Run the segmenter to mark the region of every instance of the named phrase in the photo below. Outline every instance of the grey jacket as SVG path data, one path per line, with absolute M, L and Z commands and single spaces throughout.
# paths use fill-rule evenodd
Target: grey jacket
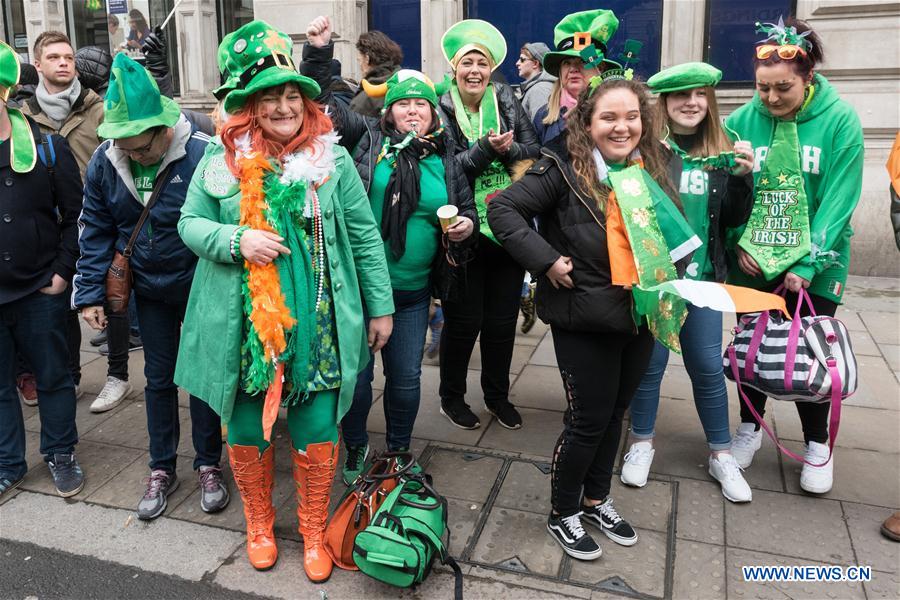
M 521 104 L 529 116 L 529 119 L 533 120 L 538 110 L 542 107 L 547 104 L 552 90 L 553 84 L 557 78 L 542 70 L 538 75 L 534 76 L 521 84 L 520 88 L 522 95 Z

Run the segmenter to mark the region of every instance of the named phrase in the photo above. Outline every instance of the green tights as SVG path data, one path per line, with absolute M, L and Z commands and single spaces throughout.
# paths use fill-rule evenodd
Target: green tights
M 308 445 L 329 441 L 338 444 L 338 433 L 336 417 L 339 389 L 334 389 L 311 393 L 308 403 L 295 405 L 288 408 L 287 421 L 293 447 L 298 450 L 304 450 Z M 228 424 L 227 438 L 229 446 L 256 446 L 262 453 L 271 445 L 263 438 L 262 417 L 264 401 L 264 394 L 250 396 L 241 390 L 234 405 L 231 420 Z

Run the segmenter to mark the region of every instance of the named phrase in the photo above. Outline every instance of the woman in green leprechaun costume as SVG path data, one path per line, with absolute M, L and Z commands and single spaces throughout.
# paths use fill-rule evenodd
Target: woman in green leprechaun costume
M 479 428 L 480 420 L 465 402 L 467 368 L 475 342 L 480 335 L 482 368 L 481 381 L 486 407 L 502 426 L 513 430 L 521 427 L 521 416 L 509 400 L 509 372 L 515 340 L 515 330 L 524 271 L 498 243 L 485 218 L 489 201 L 511 183 L 510 174 L 519 161 L 538 157 L 539 143 L 527 114 L 509 86 L 490 81 L 491 74 L 504 60 L 507 48 L 503 35 L 492 25 L 482 20 L 471 19 L 458 22 L 448 29 L 441 40 L 444 56 L 451 65 L 454 77 L 449 92 L 442 96 L 439 104 L 447 119 L 446 124 L 458 158 L 473 189 L 479 221 L 476 256 L 467 266 L 465 284 L 456 298 L 442 302 L 445 320 L 440 349 L 440 382 L 441 411 L 454 425 L 466 429 Z
M 208 402 L 228 425 L 228 447 L 233 473 L 244 504 L 249 562 L 257 569 L 269 568 L 277 561 L 272 500 L 274 465 L 271 430 L 280 407 L 287 407 L 287 422 L 292 441 L 293 475 L 297 487 L 299 528 L 304 540 L 304 567 L 311 581 L 325 581 L 334 567 L 322 544 L 331 484 L 338 455 L 338 422 L 350 405 L 357 374 L 390 335 L 394 307 L 382 243 L 367 198 L 348 153 L 339 146 L 329 118 L 312 99 L 321 93 L 317 83 L 298 74 L 291 59 L 291 38 L 262 21 L 252 21 L 226 38 L 225 61 L 231 89 L 223 99 L 229 117 L 198 167 L 186 199 L 178 229 L 187 245 L 200 256 L 182 333 L 176 383 Z M 363 319 L 363 299 L 371 319 L 367 337 Z
M 728 274 L 724 238 L 727 228 L 742 225 L 746 220 L 752 204 L 751 187 L 746 177 L 752 169 L 752 149 L 748 142 L 732 142 L 721 128 L 714 88 L 723 75 L 720 70 L 706 63 L 692 62 L 675 66 L 653 75 L 647 82 L 650 90 L 659 94 L 657 105 L 657 136 L 667 145 L 671 177 L 679 184 L 679 195 L 687 222 L 704 243 L 693 254 L 685 274 L 688 279 L 723 282 Z M 710 450 L 708 473 L 722 485 L 723 496 L 734 502 L 751 501 L 752 493 L 731 453 L 727 391 L 722 366 L 722 313 L 710 308 L 691 305 L 679 335 L 685 363 L 693 388 L 694 400 Z M 646 485 L 654 453 L 653 440 L 661 384 L 669 356 L 669 349 L 657 342 L 650 363 L 630 406 L 631 422 L 630 446 L 622 467 L 621 479 L 625 484 L 640 487 Z
M 384 108 L 380 120 L 354 113 L 327 92 L 322 99 L 327 102 L 343 145 L 350 150 L 380 228 L 389 270 L 395 308 L 392 336 L 381 352 L 385 381 L 383 400 L 388 451 L 408 451 L 420 401 L 420 378 L 431 296 L 445 300 L 455 293 L 456 278 L 452 276 L 448 259 L 459 265 L 474 238 L 473 234 L 477 217 L 472 193 L 437 110 L 438 95 L 447 83 L 435 86 L 428 77 L 417 71 L 403 69 L 393 74 L 383 85 L 372 85 L 363 79 L 362 86 L 371 97 L 384 96 Z M 342 421 L 341 430 L 347 449 L 342 478 L 348 485 L 361 473 L 368 453 L 367 419 L 372 402 L 374 355 L 358 380 L 351 408 Z M 327 89 L 333 52 L 330 18 L 317 16 L 308 26 L 302 71 Z M 447 204 L 457 210 L 457 221 L 443 233 L 436 211 Z
M 542 146 L 546 146 L 558 138 L 565 129 L 567 114 L 573 110 L 579 96 L 588 85 L 589 80 L 608 68 L 617 69 L 622 66 L 607 58 L 609 41 L 618 29 L 619 22 L 612 10 L 595 9 L 566 15 L 554 28 L 554 41 L 556 50 L 545 55 L 542 62 L 545 71 L 556 78 L 547 105 L 539 109 L 533 120 L 534 127 Z M 561 138 L 552 148 L 556 150 L 566 142 Z
M 756 25 L 766 37 L 756 47 L 754 56 L 756 95 L 726 119 L 727 130 L 737 139 L 750 141 L 755 151 L 754 182 L 755 203 L 746 226 L 735 230 L 731 241 L 738 267 L 730 270 L 729 283 L 769 290 L 783 284 L 788 291 L 788 306 L 795 304 L 801 287 L 808 291 L 817 314 L 833 316 L 842 296 L 850 262 L 851 217 L 859 199 L 863 167 L 863 133 L 857 114 L 822 75 L 813 71 L 824 57 L 821 40 L 803 21 L 783 22 Z M 828 460 L 828 403 L 797 402 L 797 407 L 807 447 L 799 485 L 808 492 L 825 493 L 832 488 L 833 460 Z M 743 468 L 749 466 L 763 436 L 749 408 L 741 405 L 741 423 L 734 437 L 733 453 Z M 758 414 L 763 415 L 767 397 L 749 389 L 747 393 Z

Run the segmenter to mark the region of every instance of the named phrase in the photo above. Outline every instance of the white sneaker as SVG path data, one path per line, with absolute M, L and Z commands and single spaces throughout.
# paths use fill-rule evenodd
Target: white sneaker
M 815 464 L 822 464 L 827 458 L 828 462 L 824 465 L 819 467 L 804 463 L 801 471 L 800 484 L 801 488 L 809 493 L 824 494 L 831 490 L 833 483 L 833 454 L 830 458 L 828 445 L 815 442 L 809 442 L 804 457 L 806 461 Z
M 740 467 L 732 454 L 721 454 L 717 456 L 709 455 L 709 474 L 720 483 L 723 496 L 733 502 L 750 502 L 752 498 L 752 491 L 742 475 Z
M 630 486 L 639 487 L 645 487 L 650 469 L 655 452 L 652 443 L 648 442 L 639 442 L 632 444 L 629 450 L 626 454 L 620 478 L 623 483 Z
M 108 376 L 107 382 L 94 401 L 89 408 L 90 412 L 97 413 L 108 411 L 119 405 L 132 390 L 132 386 L 127 382 L 112 376 Z
M 751 464 L 756 451 L 760 449 L 763 435 L 762 429 L 755 430 L 755 424 L 749 423 L 741 423 L 736 430 L 732 440 L 731 452 L 737 463 L 743 469 L 748 468 Z

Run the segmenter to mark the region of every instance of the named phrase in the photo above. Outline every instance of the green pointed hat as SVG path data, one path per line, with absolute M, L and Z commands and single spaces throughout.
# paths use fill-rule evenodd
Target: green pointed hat
M 224 106 L 225 112 L 232 113 L 241 108 L 252 94 L 264 89 L 291 83 L 297 84 L 303 94 L 309 98 L 316 98 L 322 92 L 316 82 L 298 73 L 291 57 L 292 43 L 291 38 L 262 20 L 255 20 L 241 27 L 225 38 L 220 45 L 219 51 L 225 58 L 225 69 L 229 78 L 225 85 L 232 83 L 234 87 L 225 95 Z
M 361 84 L 366 94 L 372 97 L 378 97 L 385 96 L 384 107 L 388 107 L 398 100 L 409 98 L 422 98 L 428 101 L 433 107 L 437 108 L 438 97 L 446 92 L 450 86 L 451 80 L 448 75 L 439 84 L 434 84 L 428 76 L 418 71 L 407 69 L 401 69 L 393 74 L 384 84 L 372 84 L 363 78 Z
M 715 67 L 703 62 L 691 62 L 677 65 L 659 72 L 648 79 L 647 84 L 653 93 L 667 93 L 703 87 L 715 87 L 722 77 L 722 72 Z
M 108 139 L 119 139 L 138 135 L 154 127 L 160 126 L 173 127 L 182 115 L 179 106 L 170 98 L 161 95 L 155 81 L 149 72 L 140 64 L 127 56 L 123 51 L 115 55 L 112 65 L 110 80 L 104 103 L 104 119 L 97 132 L 100 137 Z
M 607 44 L 618 29 L 619 22 L 612 10 L 596 9 L 573 13 L 566 16 L 554 28 L 554 42 L 557 51 L 547 53 L 543 59 L 543 69 L 552 75 L 558 76 L 560 64 L 563 60 L 573 57 L 581 58 L 588 66 L 601 68 L 622 68 L 617 62 L 607 59 Z M 599 63 L 606 63 L 605 67 Z
M 18 57 L 13 49 L 5 43 L 0 40 L 0 98 L 4 103 L 8 98 L 11 90 L 18 82 L 20 74 L 20 63 Z
M 441 40 L 442 49 L 446 59 L 454 69 L 461 58 L 473 50 L 483 54 L 492 62 L 492 70 L 498 68 L 505 58 L 507 51 L 507 44 L 501 32 L 491 24 L 485 21 L 477 19 L 466 19 L 456 23 L 445 32 Z

